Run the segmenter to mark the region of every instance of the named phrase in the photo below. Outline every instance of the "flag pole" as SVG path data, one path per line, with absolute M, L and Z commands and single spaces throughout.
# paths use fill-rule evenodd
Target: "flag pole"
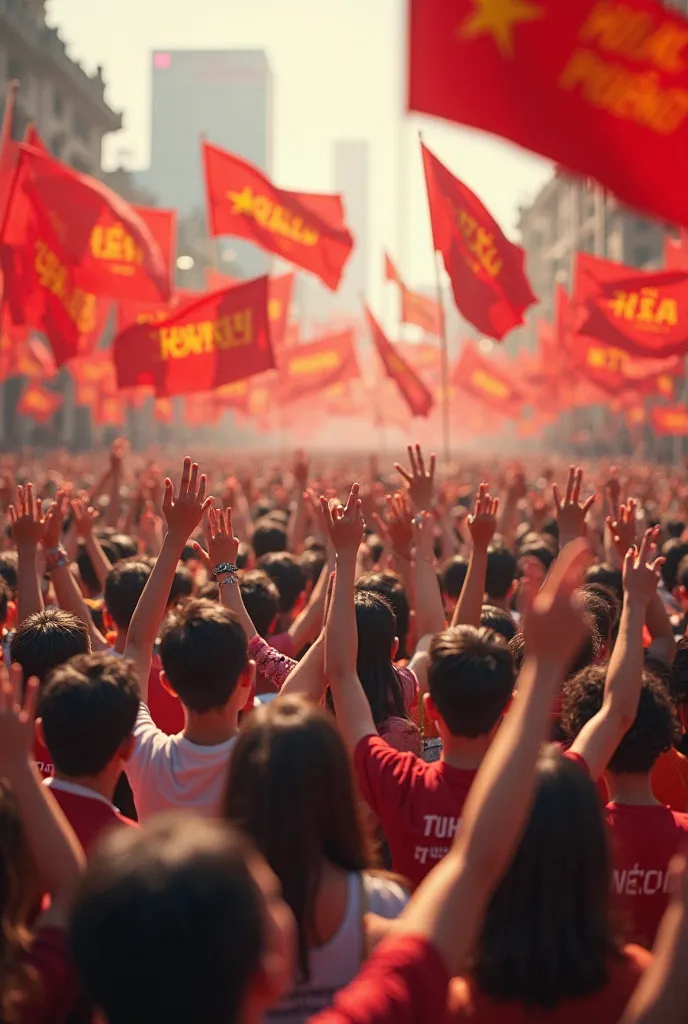
M 449 367 L 446 324 L 443 293 L 438 253 L 433 251 L 436 284 L 437 300 L 440 312 L 441 328 L 440 340 L 441 344 L 441 393 L 440 398 L 442 429 L 442 439 L 443 459 L 446 467 L 450 464 L 451 456 L 449 396 L 450 397 Z

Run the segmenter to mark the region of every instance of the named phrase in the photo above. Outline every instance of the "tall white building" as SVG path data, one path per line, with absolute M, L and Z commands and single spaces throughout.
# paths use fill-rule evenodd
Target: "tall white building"
M 201 142 L 203 138 L 253 163 L 270 176 L 272 172 L 273 118 L 273 77 L 264 50 L 156 50 L 151 55 L 152 95 L 150 168 L 138 176 L 141 183 L 155 195 L 159 206 L 176 208 L 181 216 L 197 215 L 205 209 L 205 192 L 201 156 Z M 269 268 L 270 257 L 245 241 L 231 239 L 223 243 L 225 254 L 234 258 L 226 261 L 226 273 L 247 277 L 263 273 Z
M 347 312 L 360 312 L 361 296 L 367 293 L 369 268 L 370 188 L 371 169 L 370 162 L 370 146 L 368 140 L 337 140 L 333 148 L 333 169 L 334 191 L 341 194 L 344 200 L 348 225 L 354 236 L 355 246 L 347 264 L 337 296 L 336 307 Z

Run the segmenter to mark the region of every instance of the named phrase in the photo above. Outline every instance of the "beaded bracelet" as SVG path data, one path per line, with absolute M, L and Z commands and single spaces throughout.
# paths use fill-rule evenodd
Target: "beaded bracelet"
M 233 574 L 237 572 L 238 566 L 232 563 L 221 563 L 214 567 L 212 574 L 216 580 L 219 575 L 226 574 Z
M 68 558 L 66 550 L 61 547 L 51 549 L 44 551 L 45 559 L 45 568 L 48 573 L 64 567 L 68 564 Z
M 238 576 L 237 577 L 234 573 L 226 575 L 224 579 L 218 581 L 218 585 L 220 588 L 228 584 L 235 585 L 239 583 Z

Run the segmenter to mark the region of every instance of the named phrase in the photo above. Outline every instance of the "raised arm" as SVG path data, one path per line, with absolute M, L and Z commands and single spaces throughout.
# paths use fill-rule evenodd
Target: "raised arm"
M 594 781 L 601 777 L 622 738 L 634 722 L 640 696 L 644 658 L 643 633 L 648 604 L 656 593 L 663 558 L 650 563 L 648 559 L 658 532 L 656 528 L 646 531 L 639 550 L 634 547 L 626 553 L 623 571 L 624 600 L 617 637 L 607 670 L 602 708 L 583 728 L 571 746 L 571 751 L 583 757 Z
M 467 523 L 473 542 L 467 573 L 453 614 L 451 626 L 468 625 L 479 627 L 485 590 L 487 568 L 488 548 L 496 529 L 499 502 L 488 493 L 487 484 L 481 483 L 472 516 L 468 516 Z
M 79 499 L 71 500 L 71 507 L 78 536 L 83 540 L 88 554 L 101 587 L 101 591 L 104 590 L 106 578 L 113 567 L 94 532 L 94 527 L 99 515 L 96 509 Z
M 106 514 L 106 525 L 116 529 L 119 523 L 120 511 L 120 496 L 124 465 L 124 460 L 129 450 L 129 442 L 122 438 L 117 438 L 112 444 L 110 456 L 109 495 L 108 507 Z
M 301 550 L 308 521 L 309 511 L 308 501 L 305 493 L 308 485 L 308 463 L 303 452 L 297 452 L 294 459 L 293 474 L 296 500 L 295 507 L 290 515 L 287 530 L 287 538 L 288 550 L 297 555 Z
M 37 568 L 37 550 L 45 531 L 45 520 L 42 513 L 40 500 L 34 498 L 34 488 L 32 483 L 28 483 L 25 487 L 19 486 L 17 490 L 17 504 L 9 506 L 8 512 L 18 555 L 17 619 L 20 624 L 30 615 L 44 610 L 44 603 Z
M 56 499 L 47 514 L 43 541 L 45 552 L 46 568 L 50 576 L 58 603 L 61 608 L 72 612 L 84 621 L 89 629 L 93 650 L 98 651 L 108 650 L 109 646 L 106 639 L 97 628 L 79 587 L 72 573 L 66 552 L 59 542 L 62 534 L 63 516 L 66 497 L 62 491 L 58 491 Z
M 358 637 L 354 601 L 356 556 L 363 534 L 364 525 L 361 513 L 358 484 L 354 484 L 345 508 L 338 504 L 329 507 L 325 498 L 321 498 L 321 505 L 331 540 L 337 555 L 334 588 L 325 631 L 325 665 L 327 678 L 333 695 L 338 726 L 350 750 L 354 749 L 362 737 L 377 733 L 369 703 L 357 674 Z
M 199 475 L 199 466 L 188 457 L 184 461 L 179 491 L 175 498 L 172 481 L 166 478 L 162 508 L 168 527 L 161 551 L 137 605 L 129 627 L 124 655 L 136 664 L 142 703 L 147 701 L 148 685 L 153 649 L 159 627 L 165 613 L 177 565 L 185 545 L 200 523 L 203 515 L 213 501 L 212 497 L 205 498 L 206 478 L 204 474 Z
M 75 835 L 52 794 L 42 783 L 31 753 L 34 734 L 34 722 L 39 684 L 36 678 L 28 679 L 25 696 L 22 703 L 22 674 L 20 666 L 14 664 L 9 672 L 2 664 L 0 670 L 0 774 L 10 782 L 31 853 L 43 887 L 51 895 L 51 906 L 44 918 L 45 923 L 60 925 L 65 923 L 68 909 L 85 863 L 83 851 Z
M 289 628 L 288 633 L 291 639 L 295 652 L 299 651 L 316 637 L 321 630 L 324 615 L 325 601 L 329 579 L 334 568 L 335 550 L 328 544 L 327 560 L 322 569 L 305 607 L 296 618 Z
M 237 562 L 239 539 L 234 536 L 232 514 L 232 509 L 220 510 L 208 508 L 206 535 L 207 553 L 196 541 L 192 546 L 209 573 L 216 581 L 219 587 L 221 603 L 231 611 L 242 625 L 249 643 L 257 635 L 257 631 L 247 611 L 242 598 L 237 573 Z
M 561 496 L 558 486 L 555 482 L 552 487 L 559 532 L 559 540 L 560 550 L 573 540 L 585 535 L 585 522 L 587 514 L 596 499 L 595 493 L 582 503 L 580 497 L 583 475 L 582 469 L 571 466 L 563 500 Z
M 462 820 L 448 855 L 425 879 L 395 927 L 396 931 L 427 938 L 440 952 L 450 977 L 462 972 L 491 893 L 512 858 L 527 819 L 535 790 L 537 757 L 549 730 L 552 697 L 584 636 L 587 625 L 574 593 L 588 559 L 588 547 L 581 539 L 565 548 L 539 594 L 525 610 L 523 626 L 529 652 L 518 678 L 518 695 L 482 762 L 463 809 Z
M 419 640 L 426 636 L 435 634 L 445 628 L 445 618 L 444 607 L 435 565 L 434 548 L 434 523 L 432 515 L 427 512 L 420 512 L 413 519 L 413 531 L 415 552 L 414 557 L 414 582 L 416 635 Z

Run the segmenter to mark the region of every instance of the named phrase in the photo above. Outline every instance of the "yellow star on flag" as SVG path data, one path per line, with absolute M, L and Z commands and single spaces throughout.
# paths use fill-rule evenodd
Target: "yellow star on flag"
M 493 35 L 496 44 L 503 56 L 512 58 L 514 51 L 513 33 L 517 24 L 541 20 L 546 14 L 544 8 L 527 0 L 472 0 L 474 7 L 473 11 L 458 28 L 458 35 L 464 39 L 472 39 L 484 35 Z
M 240 214 L 252 212 L 254 199 L 250 186 L 245 186 L 241 192 L 227 192 L 227 196 L 233 204 L 232 213 L 236 213 Z

